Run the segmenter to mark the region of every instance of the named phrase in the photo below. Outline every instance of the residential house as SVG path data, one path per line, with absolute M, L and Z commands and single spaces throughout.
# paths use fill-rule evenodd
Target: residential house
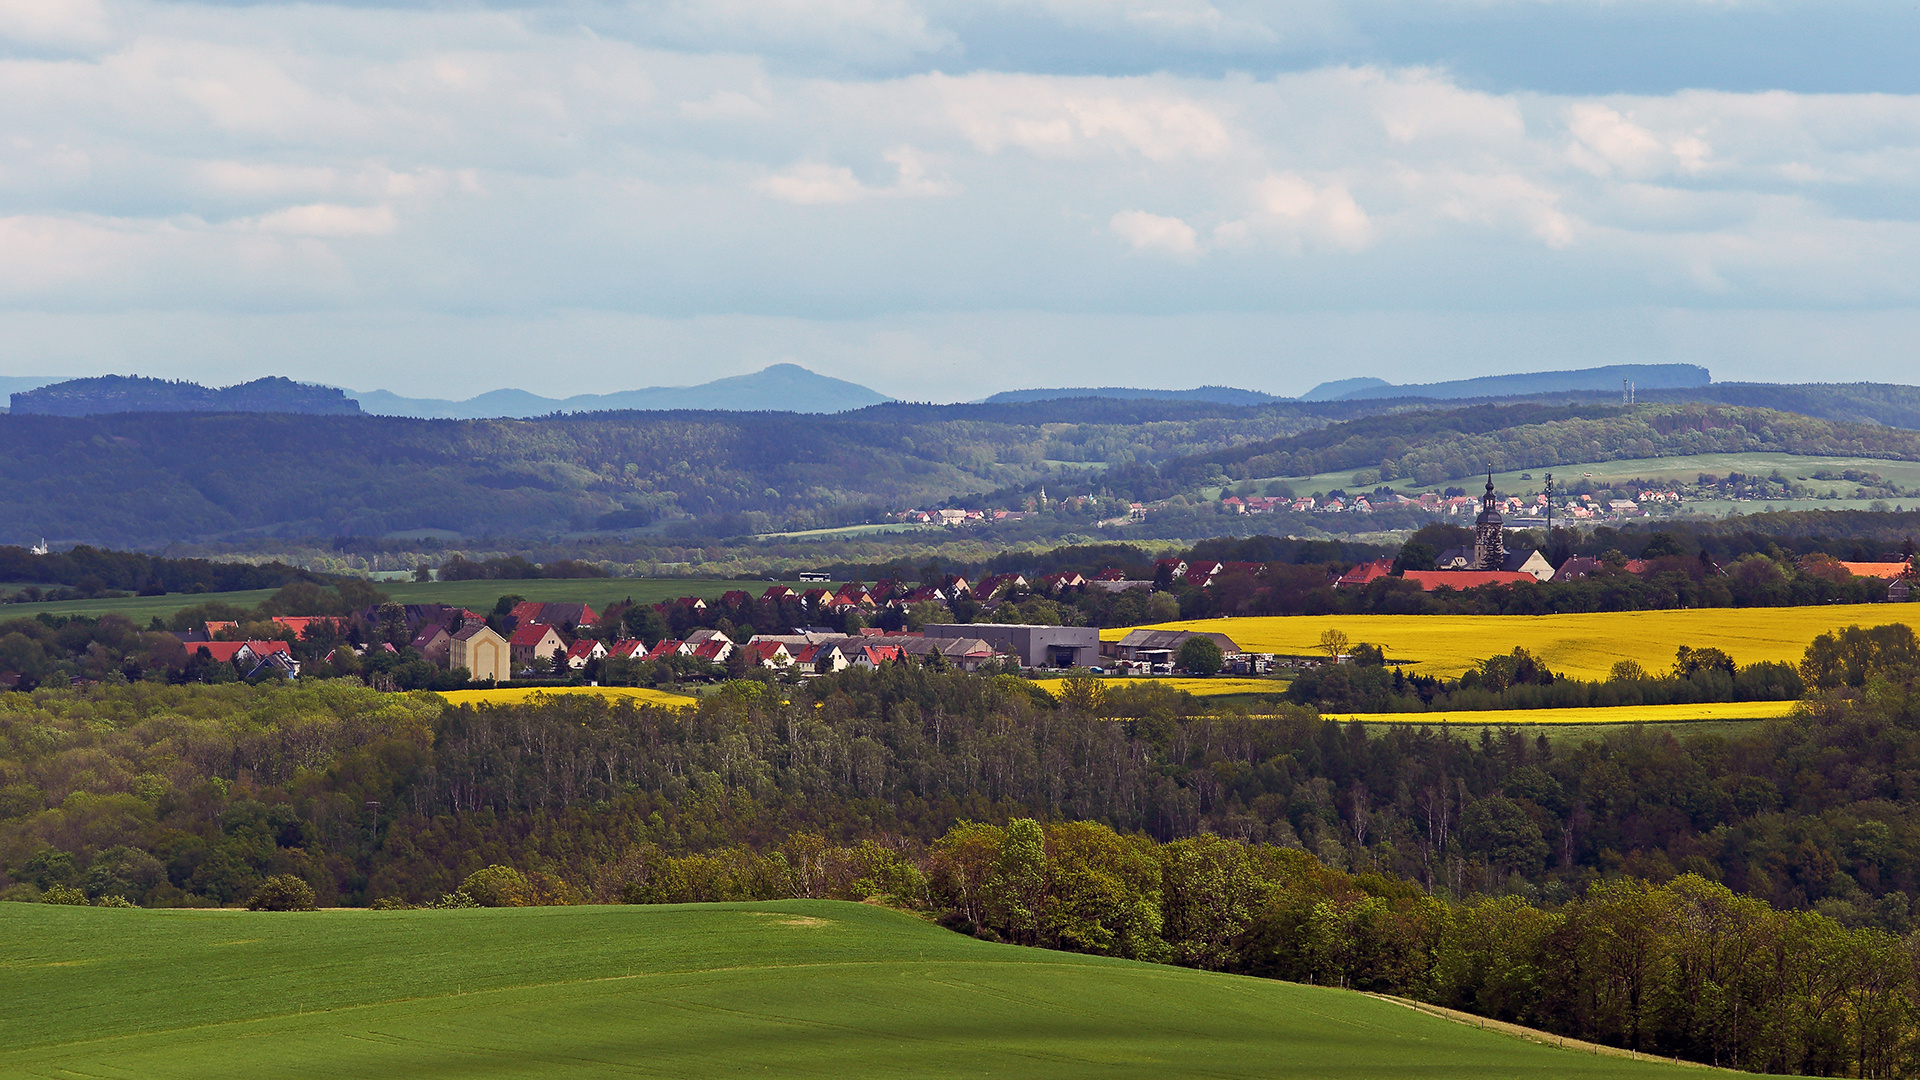
M 829 674 L 846 669 L 850 663 L 845 653 L 837 643 L 828 642 L 800 646 L 792 655 L 795 663 L 814 674 Z
M 901 651 L 898 646 L 888 645 L 874 645 L 860 644 L 853 647 L 850 660 L 850 666 L 858 667 L 869 671 L 876 670 L 881 664 L 901 659 Z
M 595 639 L 581 638 L 567 649 L 567 662 L 569 669 L 577 671 L 584 669 L 590 661 L 603 659 L 609 654 L 605 643 Z
M 672 656 L 692 656 L 692 647 L 683 641 L 672 639 L 662 639 L 640 658 L 646 661 L 653 661 L 662 659 Z
M 648 647 L 642 641 L 635 639 L 620 639 L 607 646 L 607 657 L 620 659 L 637 660 L 646 658 L 649 652 Z
M 785 644 L 777 641 L 753 641 L 738 647 L 746 658 L 749 665 L 772 669 L 783 668 L 791 665 L 794 661 Z
M 722 595 L 721 602 L 722 606 L 738 609 L 751 607 L 753 603 L 752 595 L 744 590 L 729 590 Z M 790 594 L 793 590 L 786 590 Z
M 1388 558 L 1383 558 L 1362 563 L 1338 578 L 1335 583 L 1336 588 L 1353 588 L 1362 587 L 1377 579 L 1391 576 L 1393 560 Z
M 1586 557 L 1573 557 L 1562 563 L 1550 580 L 1557 583 L 1582 580 L 1604 568 L 1604 564 L 1598 558 Z
M 689 640 L 687 644 L 694 658 L 716 664 L 724 664 L 735 648 L 734 643 L 723 634 L 716 634 L 696 644 Z
M 1486 571 L 1462 570 L 1418 571 L 1410 570 L 1403 574 L 1403 579 L 1417 583 L 1425 592 L 1445 588 L 1463 590 L 1489 584 L 1502 584 L 1535 583 L 1538 579 L 1529 573 L 1514 571 Z
M 762 601 L 776 605 L 785 601 L 797 599 L 799 595 L 792 588 L 782 585 L 775 585 L 765 590 L 761 597 Z
M 503 682 L 510 680 L 513 666 L 511 648 L 508 641 L 481 621 L 475 620 L 467 623 L 450 636 L 448 663 L 450 669 L 466 668 L 471 680 L 478 682 L 492 681 Z
M 516 670 L 524 670 L 538 665 L 550 667 L 553 654 L 565 652 L 567 645 L 556 629 L 549 625 L 535 623 L 522 625 L 516 628 L 509 640 L 511 661 Z
M 452 636 L 445 627 L 438 624 L 427 624 L 413 639 L 409 646 L 425 660 L 441 667 L 447 667 Z
M 589 605 L 582 603 L 572 603 L 528 601 L 517 604 L 513 607 L 511 614 L 516 629 L 531 624 L 541 624 L 554 627 L 572 627 L 593 624 L 599 617 Z

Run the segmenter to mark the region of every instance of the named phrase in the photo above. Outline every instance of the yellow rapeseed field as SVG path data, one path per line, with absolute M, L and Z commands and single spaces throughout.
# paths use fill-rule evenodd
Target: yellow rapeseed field
M 1323 631 L 1338 628 L 1354 642 L 1382 645 L 1390 662 L 1402 662 L 1424 674 L 1453 678 L 1468 669 L 1476 660 L 1523 645 L 1556 672 L 1580 679 L 1604 679 L 1616 660 L 1633 659 L 1655 674 L 1670 669 L 1678 646 L 1721 648 L 1742 665 L 1763 661 L 1798 662 L 1810 642 L 1821 633 L 1856 624 L 1865 626 L 1914 621 L 1920 610 L 1887 605 L 1673 610 L 1533 616 L 1392 615 L 1264 617 L 1168 622 L 1153 628 L 1223 632 L 1248 651 L 1297 655 L 1315 654 Z M 1102 639 L 1117 640 L 1128 632 L 1126 628 L 1102 630 Z
M 444 692 L 440 695 L 453 704 L 511 704 L 523 702 L 536 695 L 588 694 L 635 699 L 643 703 L 672 706 L 691 706 L 697 702 L 694 697 L 646 688 L 610 687 L 529 687 L 468 690 Z
M 1526 710 L 1445 711 L 1421 713 L 1327 713 L 1326 719 L 1345 722 L 1457 725 L 1609 724 L 1660 723 L 1696 721 L 1769 719 L 1788 715 L 1798 703 L 1791 701 L 1656 705 Z
M 1110 680 L 1105 685 L 1115 689 L 1150 682 L 1201 697 L 1247 694 L 1284 694 L 1290 683 L 1267 679 L 1222 677 L 1210 678 L 1139 678 L 1130 677 Z

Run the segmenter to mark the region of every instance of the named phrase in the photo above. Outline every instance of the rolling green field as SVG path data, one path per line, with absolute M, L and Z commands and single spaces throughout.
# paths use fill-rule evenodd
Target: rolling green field
M 1558 491 L 1585 477 L 1600 485 L 1631 479 L 1693 481 L 1703 472 L 1724 477 L 1731 472 L 1765 476 L 1777 470 L 1788 478 L 1804 480 L 1823 489 L 1827 483 L 1810 479 L 1815 471 L 1841 472 L 1851 469 L 1875 472 L 1902 488 L 1920 487 L 1920 462 L 1860 457 L 1816 457 L 1777 453 L 1730 453 L 1594 462 L 1494 473 L 1495 488 L 1504 494 L 1531 494 L 1544 490 L 1544 474 L 1553 473 Z M 1299 478 L 1264 478 L 1255 482 L 1263 485 L 1267 479 L 1282 479 L 1299 494 L 1336 489 L 1353 489 L 1353 469 Z M 1819 500 L 1806 501 L 1811 508 L 1866 508 L 1868 500 Z M 1391 489 L 1412 495 L 1434 487 L 1417 485 L 1410 477 L 1387 482 Z M 1447 481 L 1448 486 L 1464 486 L 1477 495 L 1478 489 L 1471 479 Z M 1738 504 L 1746 513 L 1769 504 L 1744 502 Z M 1845 492 L 1855 486 L 1837 480 L 1830 485 Z M 1784 500 L 1774 503 L 1784 509 L 1788 503 Z
M 733 589 L 744 589 L 756 598 L 775 583 L 706 578 L 599 578 L 591 579 L 480 580 L 449 582 L 377 582 L 374 586 L 401 604 L 448 603 L 488 612 L 501 595 L 517 594 L 533 600 L 588 603 L 598 608 L 613 600 L 633 599 L 644 604 L 692 594 L 710 601 Z M 215 600 L 251 608 L 272 595 L 274 590 L 254 590 L 230 593 L 170 594 L 163 596 L 0 605 L 0 618 L 31 617 L 43 613 L 96 616 L 108 612 L 121 612 L 143 625 L 155 616 L 165 619 L 183 608 Z M 797 590 L 822 587 L 820 583 L 785 582 Z
M 290 914 L 124 910 L 0 904 L 0 1075 L 168 1078 L 623 1077 L 1125 1077 L 1582 1078 L 1698 1075 L 1699 1069 L 1558 1049 L 1443 1019 L 1358 993 L 976 942 L 881 908 L 822 900 L 750 904 Z

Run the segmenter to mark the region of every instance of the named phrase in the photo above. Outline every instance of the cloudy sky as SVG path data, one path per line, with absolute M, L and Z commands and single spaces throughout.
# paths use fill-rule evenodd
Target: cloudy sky
M 605 0 L 304 3 L 147 0 L 0 0 L 0 375 L 139 373 L 225 384 L 265 374 L 447 398 L 513 385 L 552 396 L 704 381 L 787 360 L 911 399 L 964 400 L 1019 386 L 1229 384 L 1285 394 L 1354 374 L 1402 382 L 1619 362 L 1698 362 L 1722 379 L 1920 381 L 1920 8 L 1913 4 L 1724 0 L 1027 0 Z

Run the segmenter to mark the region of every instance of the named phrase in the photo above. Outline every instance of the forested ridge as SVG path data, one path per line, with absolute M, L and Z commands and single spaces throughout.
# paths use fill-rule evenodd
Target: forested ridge
M 1877 425 L 1839 422 L 1761 408 L 1695 403 L 1626 406 L 1517 403 L 1399 413 L 1360 418 L 1302 433 L 1191 455 L 1150 466 L 1116 466 L 1103 480 L 1115 493 L 1134 499 L 1161 499 L 1221 479 L 1304 476 L 1352 469 L 1376 471 L 1382 480 L 1409 478 L 1429 487 L 1491 469 L 1498 472 L 1598 461 L 1716 453 L 1767 451 L 1818 456 L 1854 455 L 1920 461 L 1920 434 Z
M 1330 723 L 1300 706 L 1263 718 L 1213 711 L 1161 685 L 971 677 L 902 664 L 826 677 L 794 690 L 736 682 L 684 712 L 572 696 L 516 706 L 452 707 L 432 694 L 382 694 L 339 682 L 190 688 L 131 683 L 0 696 L 0 885 L 13 900 L 59 889 L 156 905 L 245 901 L 268 875 L 295 873 L 326 903 L 473 902 L 462 886 L 489 865 L 518 892 L 488 902 L 671 901 L 783 895 L 887 897 L 967 931 L 1018 942 L 1401 992 L 1587 1037 L 1755 1069 L 1903 1076 L 1914 1066 L 1915 895 L 1920 889 L 1920 647 L 1898 628 L 1825 637 L 1799 667 L 1811 697 L 1795 718 L 1682 739 L 1648 728 L 1558 746 L 1512 729 L 1468 740 L 1416 725 L 1376 729 Z
M 1152 460 L 1305 429 L 1360 407 L 1283 405 L 1246 409 L 1206 403 L 1069 401 L 989 406 L 879 406 L 833 417 L 782 413 L 668 412 L 595 413 L 524 420 L 436 421 L 391 417 L 224 413 L 153 413 L 82 417 L 0 415 L 0 451 L 10 463 L 0 482 L 13 527 L 25 535 L 133 546 L 251 534 L 290 537 L 379 534 L 399 530 L 436 529 L 465 533 L 545 536 L 592 527 L 627 528 L 691 514 L 708 522 L 709 536 L 834 525 L 960 494 L 1042 480 L 1057 473 L 1050 461 Z

